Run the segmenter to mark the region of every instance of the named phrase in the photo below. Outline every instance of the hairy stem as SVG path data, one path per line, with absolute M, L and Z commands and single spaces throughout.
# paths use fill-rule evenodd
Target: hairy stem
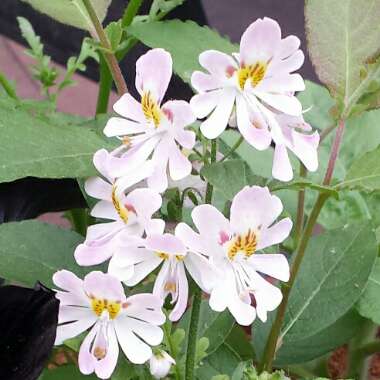
M 106 62 L 102 55 L 100 56 L 100 60 L 99 73 L 100 71 L 99 80 L 99 86 L 97 102 L 96 109 L 96 115 L 108 112 L 107 111 L 110 93 L 112 86 L 112 76 L 109 70 Z
M 299 243 L 296 255 L 291 268 L 290 278 L 288 282 L 282 286 L 283 300 L 279 307 L 267 341 L 260 369 L 261 370 L 271 371 L 276 351 L 281 344 L 283 338 L 288 331 L 284 331 L 281 335 L 281 330 L 291 290 L 294 283 L 304 256 L 315 225 L 321 210 L 329 195 L 325 193 L 320 193 L 311 212 Z M 330 184 L 338 153 L 343 134 L 345 124 L 343 120 L 339 120 L 338 126 L 332 148 L 330 153 L 330 157 L 325 177 L 323 183 L 325 186 Z
M 305 189 L 301 189 L 298 193 L 297 215 L 294 236 L 295 241 L 295 245 L 297 245 L 299 241 L 303 229 L 304 223 L 304 215 L 305 193 Z M 307 171 L 305 167 L 302 163 L 300 163 L 300 167 L 299 174 L 301 178 L 305 178 L 307 174 Z
M 102 26 L 92 5 L 90 0 L 83 0 L 83 3 L 86 9 L 96 31 L 96 33 L 102 46 L 106 51 L 104 53 L 104 57 L 111 73 L 117 89 L 119 97 L 128 92 L 127 86 L 122 74 L 117 60 L 115 56 L 111 51 L 112 49 L 104 30 Z
M 167 347 L 171 356 L 176 360 L 176 364 L 174 364 L 174 371 L 175 379 L 177 380 L 181 380 L 181 376 L 178 364 L 177 363 L 176 353 L 173 346 L 171 338 L 171 325 L 168 320 L 167 320 L 163 326 L 164 335 L 164 339 Z
M 190 321 L 189 328 L 189 332 L 187 348 L 186 352 L 185 375 L 185 380 L 193 380 L 195 377 L 195 364 L 196 349 L 198 330 L 199 318 L 201 302 L 202 292 L 200 288 L 195 284 L 193 294 L 193 298 Z M 205 203 L 210 204 L 212 203 L 213 186 L 209 183 L 207 183 L 206 194 L 205 199 Z M 210 163 L 216 162 L 217 144 L 217 139 L 211 141 L 211 154 Z M 205 154 L 208 152 L 206 150 Z

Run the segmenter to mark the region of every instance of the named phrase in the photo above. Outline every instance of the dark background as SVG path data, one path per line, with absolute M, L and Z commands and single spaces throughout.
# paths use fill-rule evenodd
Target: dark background
M 228 37 L 234 42 L 238 43 L 241 35 L 248 25 L 256 19 L 265 16 L 273 18 L 279 22 L 284 36 L 294 34 L 301 38 L 302 42 L 301 46 L 306 54 L 306 43 L 304 25 L 304 0 L 188 0 L 171 14 L 169 18 L 191 19 L 202 25 L 209 25 Z M 32 218 L 49 211 L 60 211 L 72 208 L 85 207 L 85 202 L 75 180 L 53 180 L 26 178 L 10 183 L 0 184 L 0 222 Z M 61 24 L 46 16 L 35 11 L 27 4 L 19 0 L 0 0 L 0 33 L 23 44 L 25 44 L 20 34 L 16 17 L 21 16 L 26 17 L 31 23 L 44 44 L 46 53 L 52 56 L 53 60 L 64 65 L 68 58 L 78 53 L 82 40 L 86 33 L 75 28 Z M 134 71 L 136 59 L 148 49 L 139 43 L 120 64 L 127 80 L 128 87 L 132 90 L 134 86 Z M 189 99 L 192 91 L 176 77 L 171 83 L 169 97 Z M 124 0 L 113 0 L 104 24 L 120 18 L 128 2 Z M 318 81 L 307 54 L 305 64 L 299 72 L 307 79 Z M 98 69 L 95 63 L 90 60 L 85 75 L 94 80 L 98 80 Z M 144 14 L 150 6 L 151 1 L 145 1 L 140 13 Z

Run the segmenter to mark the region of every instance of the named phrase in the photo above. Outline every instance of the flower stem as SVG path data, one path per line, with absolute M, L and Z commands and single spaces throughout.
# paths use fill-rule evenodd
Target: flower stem
M 104 57 L 106 61 L 115 83 L 119 96 L 121 96 L 128 92 L 127 86 L 125 81 L 123 77 L 117 60 L 115 56 L 111 51 L 112 49 L 104 30 L 102 26 L 92 5 L 90 0 L 83 0 L 83 3 L 86 9 L 95 29 L 96 33 L 103 48 L 107 50 L 104 54 Z
M 195 361 L 199 319 L 201 302 L 202 298 L 202 293 L 201 289 L 194 284 L 193 298 L 189 328 L 188 332 L 189 332 L 187 348 L 186 352 L 185 375 L 185 380 L 193 380 L 195 377 Z M 212 200 L 213 191 L 213 187 L 208 181 L 206 190 L 205 203 L 211 204 Z M 216 162 L 217 144 L 217 139 L 211 141 L 211 154 L 210 163 Z M 207 155 L 207 149 L 204 154 Z
M 163 326 L 164 336 L 165 342 L 171 356 L 176 360 L 176 364 L 174 364 L 174 369 L 175 379 L 177 380 L 181 380 L 181 375 L 179 369 L 179 367 L 177 361 L 177 356 L 172 343 L 171 336 L 171 325 L 168 320 L 167 320 Z
M 271 371 L 274 358 L 276 351 L 281 344 L 285 332 L 281 336 L 281 330 L 291 290 L 297 275 L 308 244 L 319 215 L 322 208 L 329 195 L 325 193 L 320 193 L 311 212 L 299 243 L 296 255 L 292 265 L 289 282 L 282 286 L 283 299 L 276 314 L 276 318 L 272 326 L 265 348 L 264 353 L 260 367 L 260 371 Z M 330 153 L 330 157 L 325 177 L 323 183 L 325 185 L 329 185 L 331 181 L 332 176 L 342 139 L 345 124 L 343 120 L 339 120 L 338 126 L 332 148 Z
M 237 150 L 244 140 L 244 138 L 242 135 L 232 147 L 220 161 L 221 162 L 225 161 L 228 158 Z
M 99 77 L 99 86 L 97 102 L 96 109 L 96 115 L 108 112 L 107 111 L 110 93 L 112 85 L 112 76 L 109 70 L 106 62 L 102 55 L 100 56 Z
M 298 243 L 303 229 L 304 223 L 304 215 L 305 193 L 305 189 L 301 189 L 298 193 L 297 217 L 296 222 L 294 235 L 295 247 Z M 300 165 L 299 174 L 301 178 L 305 178 L 307 174 L 307 171 L 305 167 L 301 162 Z

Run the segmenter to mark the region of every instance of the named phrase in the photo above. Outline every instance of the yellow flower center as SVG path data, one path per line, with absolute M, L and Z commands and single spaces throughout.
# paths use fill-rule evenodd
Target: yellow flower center
M 122 220 L 126 223 L 128 222 L 128 215 L 129 211 L 128 210 L 120 201 L 116 193 L 116 186 L 114 185 L 112 189 L 112 202 L 114 206 L 115 209 Z
M 95 357 L 95 358 L 99 360 L 103 359 L 106 355 L 106 349 L 98 346 L 96 347 L 95 348 L 93 353 Z
M 153 121 L 154 124 L 156 128 L 159 126 L 161 118 L 161 110 L 159 106 L 149 91 L 143 93 L 143 95 L 141 99 L 141 103 L 142 109 L 146 119 L 149 121 Z
M 164 260 L 168 260 L 170 257 L 170 255 L 164 252 L 156 252 L 156 255 L 160 258 Z M 175 257 L 177 261 L 181 261 L 184 260 L 185 256 L 183 255 L 178 254 L 176 255 L 175 256 Z
M 250 80 L 253 87 L 257 86 L 263 79 L 265 75 L 267 68 L 267 63 L 259 61 L 252 65 L 244 66 L 240 67 L 237 73 L 237 78 L 239 87 L 243 90 L 247 80 Z
M 239 252 L 243 253 L 247 259 L 249 257 L 256 252 L 257 244 L 257 235 L 250 228 L 247 233 L 243 235 L 238 235 L 231 240 L 230 243 L 227 254 L 229 259 L 233 260 Z
M 165 287 L 164 285 L 164 289 L 165 291 L 175 293 L 176 291 L 176 284 L 173 282 L 166 282 Z
M 105 299 L 100 299 L 93 297 L 91 297 L 91 305 L 92 309 L 97 316 L 100 317 L 105 310 L 109 312 L 108 313 L 111 320 L 112 319 L 116 318 L 116 317 L 120 311 L 121 307 L 122 307 L 121 302 L 116 301 L 116 302 L 109 301 Z

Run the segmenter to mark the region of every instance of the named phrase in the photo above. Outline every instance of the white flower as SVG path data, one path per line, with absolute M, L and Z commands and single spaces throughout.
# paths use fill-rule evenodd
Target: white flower
M 169 316 L 169 320 L 176 321 L 182 316 L 186 308 L 188 299 L 188 283 L 186 275 L 185 268 L 200 287 L 206 292 L 210 291 L 213 278 L 213 271 L 207 259 L 201 254 L 188 252 L 179 237 L 168 233 L 163 233 L 163 228 L 162 231 L 149 235 L 146 239 L 142 239 L 134 245 L 128 244 L 119 247 L 109 264 L 109 272 L 121 280 L 128 286 L 134 286 L 144 279 L 147 275 L 153 271 L 162 264 L 161 268 L 155 281 L 153 293 L 164 300 L 170 293 L 171 297 L 171 303 L 175 305 Z
M 112 374 L 116 366 L 119 353 L 119 343 L 126 357 L 133 363 L 138 364 L 145 363 L 152 355 L 152 348 L 148 345 L 157 345 L 161 343 L 163 338 L 163 332 L 158 326 L 165 322 L 165 316 L 161 309 L 163 301 L 151 294 L 139 294 L 126 297 L 121 283 L 111 275 L 96 271 L 90 273 L 82 280 L 71 272 L 63 270 L 55 273 L 53 277 L 54 284 L 64 290 L 58 290 L 56 296 L 60 301 L 59 317 L 56 340 L 57 345 L 61 344 L 66 340 L 74 337 L 91 328 L 88 334 L 81 344 L 78 359 L 80 371 L 84 374 L 90 374 L 94 372 L 100 379 L 108 379 Z
M 164 222 L 157 219 L 152 219 L 152 215 L 161 207 L 162 200 L 160 194 L 151 189 L 143 188 L 134 189 L 125 196 L 125 190 L 136 184 L 151 174 L 152 167 L 150 162 L 145 162 L 140 166 L 130 170 L 125 177 L 115 180 L 111 177 L 104 166 L 109 156 L 108 152 L 103 149 L 95 153 L 93 161 L 96 167 L 105 179 L 94 177 L 87 180 L 85 184 L 85 190 L 91 196 L 100 200 L 91 211 L 91 215 L 98 218 L 111 220 L 112 222 L 95 224 L 88 228 L 85 242 L 77 246 L 75 253 L 77 264 L 86 266 L 98 264 L 110 258 L 121 241 L 130 241 L 143 235 L 144 231 L 149 232 L 161 227 Z
M 151 156 L 154 166 L 154 172 L 148 179 L 148 186 L 162 192 L 168 187 L 167 172 L 167 166 L 172 180 L 181 180 L 191 173 L 191 163 L 178 145 L 190 150 L 195 144 L 195 133 L 184 128 L 193 123 L 196 119 L 189 104 L 185 101 L 171 100 L 161 104 L 172 75 L 172 60 L 170 54 L 162 49 L 153 49 L 140 57 L 136 63 L 136 87 L 141 97 L 141 102 L 136 101 L 130 94 L 125 94 L 114 105 L 114 111 L 125 118 L 112 117 L 108 122 L 104 130 L 106 136 L 119 136 L 127 144 L 114 152 L 115 157 L 109 161 L 108 167 L 111 173 L 116 177 L 124 176 L 126 171 L 132 166 L 139 165 Z
M 267 312 L 275 309 L 280 303 L 282 299 L 282 294 L 280 290 L 262 277 L 258 272 L 283 281 L 289 281 L 289 266 L 285 256 L 278 254 L 260 254 L 256 252 L 286 239 L 290 232 L 292 225 L 291 219 L 286 218 L 277 223 L 273 224 L 282 211 L 282 204 L 279 198 L 271 194 L 267 188 L 254 186 L 243 188 L 234 198 L 232 202 L 230 220 L 226 219 L 216 208 L 210 205 L 202 205 L 195 207 L 192 213 L 192 218 L 199 234 L 190 229 L 186 224 L 182 223 L 176 227 L 182 232 L 178 234 L 191 252 L 195 252 L 209 256 L 213 266 L 217 268 L 218 272 L 215 278 L 209 301 L 211 309 L 220 312 L 228 308 L 238 323 L 242 325 L 250 325 L 257 315 L 264 322 L 267 318 Z M 255 304 L 252 304 L 251 296 L 254 296 Z
M 157 379 L 159 379 L 163 378 L 168 375 L 169 372 L 172 365 L 176 364 L 175 360 L 166 352 L 162 350 L 160 350 L 156 353 L 154 353 L 150 359 L 149 365 L 150 367 L 150 372 L 153 377 Z
M 203 52 L 199 57 L 200 65 L 206 69 L 208 73 L 198 71 L 194 72 L 191 79 L 192 85 L 199 93 L 192 98 L 191 105 L 198 118 L 208 117 L 201 125 L 201 131 L 207 138 L 212 139 L 220 135 L 225 129 L 231 118 L 236 119 L 236 123 L 240 131 L 248 143 L 259 150 L 267 149 L 273 140 L 275 147 L 275 153 L 273 167 L 273 176 L 281 180 L 288 181 L 293 177 L 292 170 L 286 149 L 289 145 L 289 141 L 277 116 L 282 114 L 286 116 L 302 118 L 302 107 L 294 93 L 305 89 L 304 82 L 301 75 L 292 73 L 303 65 L 304 55 L 299 49 L 300 41 L 296 36 L 289 36 L 282 39 L 280 27 L 277 22 L 269 18 L 255 20 L 242 35 L 240 46 L 240 53 L 232 56 L 213 50 Z M 316 157 L 309 166 L 309 160 L 303 158 L 309 147 L 298 135 L 297 148 L 292 150 L 304 163 L 310 171 L 316 170 Z M 317 135 L 313 134 L 313 154 L 316 156 Z M 293 128 L 299 125 L 289 123 L 287 126 Z M 307 134 L 304 139 L 309 140 Z

